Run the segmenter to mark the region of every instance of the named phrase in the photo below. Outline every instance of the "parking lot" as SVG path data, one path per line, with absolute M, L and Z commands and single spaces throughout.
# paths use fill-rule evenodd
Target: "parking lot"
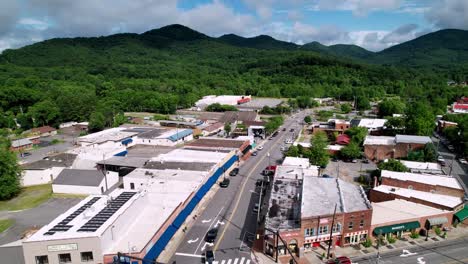
M 78 203 L 82 199 L 76 198 L 52 198 L 39 206 L 31 209 L 13 212 L 0 211 L 0 216 L 3 218 L 10 218 L 15 220 L 15 224 L 11 228 L 0 234 L 0 245 L 10 243 L 20 239 L 30 230 L 37 229 L 47 224 L 61 214 Z
M 323 172 L 323 174 L 327 174 L 332 177 L 337 177 L 348 182 L 352 182 L 356 183 L 359 176 L 362 175 L 369 175 L 369 173 L 378 168 L 375 164 L 371 162 L 367 163 L 363 163 L 361 159 L 356 162 L 358 163 L 346 162 L 340 160 L 336 161 L 331 160 Z

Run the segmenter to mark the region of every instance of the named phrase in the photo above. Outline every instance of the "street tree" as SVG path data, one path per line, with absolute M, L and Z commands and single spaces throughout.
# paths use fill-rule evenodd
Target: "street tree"
M 311 140 L 311 147 L 309 153 L 308 153 L 311 164 L 316 165 L 323 167 L 326 167 L 329 161 L 329 154 L 326 148 L 328 143 L 327 135 L 323 132 L 319 132 L 315 134 L 314 135 Z
M 353 159 L 360 158 L 361 156 L 361 150 L 359 145 L 355 142 L 351 142 L 351 143 L 344 147 L 340 150 L 340 154 L 343 158 L 348 159 Z
M 304 122 L 308 124 L 310 124 L 312 122 L 312 118 L 308 115 L 304 117 Z
M 434 119 L 435 121 L 435 115 L 434 115 L 430 106 L 428 102 L 415 102 L 410 104 L 406 112 L 406 117 L 405 121 L 406 133 L 412 135 L 416 135 L 427 136 L 431 135 L 435 126 Z
M 345 135 L 346 134 L 351 137 L 351 141 L 356 143 L 357 145 L 362 146 L 363 143 L 365 138 L 366 137 L 368 132 L 366 128 L 364 127 L 353 127 L 345 131 Z
M 104 115 L 100 112 L 94 112 L 90 115 L 89 124 L 89 130 L 92 132 L 100 131 L 104 129 L 105 127 L 105 119 Z
M 60 114 L 60 110 L 56 103 L 50 100 L 46 100 L 37 103 L 30 107 L 29 107 L 28 111 L 29 115 L 33 118 L 34 124 L 36 126 L 42 125 L 41 126 L 47 125 L 52 123 L 52 122 L 57 120 Z
M 20 185 L 21 169 L 18 163 L 17 159 L 16 154 L 9 150 L 10 143 L 5 137 L 0 138 L 0 200 L 5 200 L 10 199 L 15 196 L 20 192 Z
M 379 169 L 382 170 L 386 170 L 400 172 L 405 172 L 409 171 L 407 167 L 398 160 L 394 159 L 390 159 L 386 162 L 381 162 L 378 166 Z
M 341 112 L 345 113 L 346 114 L 351 112 L 352 111 L 352 107 L 349 103 L 345 103 L 340 105 Z
M 391 116 L 394 114 L 403 114 L 405 110 L 405 105 L 401 100 L 397 99 L 386 99 L 388 100 L 384 100 L 378 104 L 379 114 L 379 116 L 384 117 Z

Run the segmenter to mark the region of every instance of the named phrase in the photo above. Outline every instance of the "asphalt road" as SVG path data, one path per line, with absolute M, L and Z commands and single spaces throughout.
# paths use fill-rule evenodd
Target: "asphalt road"
M 257 214 L 252 211 L 255 203 L 259 202 L 259 196 L 255 191 L 255 184 L 257 179 L 263 179 L 261 173 L 269 164 L 273 165 L 278 163 L 284 158 L 280 150 L 286 138 L 292 138 L 292 133 L 288 131 L 294 127 L 296 136 L 300 127 L 298 122 L 303 120 L 304 111 L 286 119 L 283 126 L 287 131 L 280 131 L 278 135 L 271 140 L 264 140 L 263 145 L 263 150 L 258 151 L 258 155 L 250 158 L 241 166 L 239 174 L 234 177 L 230 177 L 231 181 L 229 188 L 219 190 L 208 204 L 205 210 L 197 218 L 193 226 L 187 231 L 184 239 L 177 249 L 175 254 L 169 263 L 201 263 L 203 252 L 208 248 L 215 250 L 215 258 L 218 263 L 246 264 L 254 263 L 250 258 L 250 248 L 255 239 Z M 212 244 L 205 243 L 204 238 L 207 231 L 216 226 L 218 230 L 217 240 Z
M 442 167 L 443 171 L 448 175 L 449 174 L 452 176 L 457 177 L 462 184 L 466 192 L 468 192 L 468 173 L 466 173 L 466 169 L 468 169 L 468 165 L 460 163 L 456 157 L 456 155 L 446 148 L 441 142 L 438 144 L 439 139 L 432 137 L 434 143 L 438 148 L 439 155 L 443 156 L 446 162 L 446 166 Z
M 463 238 L 465 239 L 452 240 L 435 244 L 436 245 L 424 246 L 415 246 L 407 249 L 406 253 L 402 250 L 389 252 L 381 255 L 381 259 L 377 260 L 376 256 L 368 257 L 353 258 L 352 262 L 361 264 L 366 263 L 374 263 L 387 264 L 391 263 L 424 264 L 439 264 L 446 263 L 455 264 L 468 263 L 468 238 Z
M 41 138 L 42 144 L 47 145 L 36 149 L 27 150 L 25 151 L 31 153 L 31 156 L 21 157 L 19 153 L 17 155 L 19 161 L 23 163 L 29 163 L 43 159 L 45 157 L 50 155 L 50 153 L 59 153 L 64 152 L 74 147 L 72 143 L 73 141 L 73 137 L 66 135 L 56 135 L 51 137 Z M 58 139 L 64 142 L 53 145 L 46 144 L 54 139 Z

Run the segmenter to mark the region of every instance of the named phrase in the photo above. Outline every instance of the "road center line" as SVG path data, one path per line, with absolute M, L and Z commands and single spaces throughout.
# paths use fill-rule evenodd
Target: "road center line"
M 247 178 L 244 179 L 244 182 L 240 191 L 237 196 L 237 198 L 235 206 L 224 228 L 223 229 L 219 238 L 215 244 L 214 250 L 215 252 L 218 248 L 221 242 L 222 241 L 226 231 L 228 228 L 237 210 L 243 193 L 246 185 L 250 178 L 252 174 L 263 161 L 267 155 L 263 155 L 261 159 L 257 162 L 250 172 L 248 173 Z M 280 143 L 282 141 L 284 137 L 287 133 L 283 133 L 278 139 L 280 139 Z M 273 147 L 277 144 L 271 144 L 269 148 L 268 149 L 268 153 Z M 266 137 L 265 140 L 269 140 Z M 288 127 L 291 125 L 289 123 Z M 261 207 L 262 206 L 260 206 L 259 211 Z
M 211 228 L 213 224 L 219 216 L 221 212 L 224 208 L 224 205 L 217 214 L 204 234 L 203 233 L 203 237 Z M 194 253 L 195 255 L 196 253 L 197 252 L 199 248 L 202 243 L 203 241 L 204 243 L 204 239 L 202 239 L 196 249 Z

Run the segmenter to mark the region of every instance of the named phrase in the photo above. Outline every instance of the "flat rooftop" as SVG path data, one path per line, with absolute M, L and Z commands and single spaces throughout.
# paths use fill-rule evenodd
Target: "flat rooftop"
M 197 171 L 208 171 L 215 167 L 216 163 L 191 162 L 180 162 L 162 161 L 164 162 L 158 161 L 149 161 L 151 162 L 147 162 L 144 168 L 149 169 L 163 170 L 170 169 L 178 170 L 178 169 L 182 170 Z
M 93 195 L 89 196 L 73 207 L 53 220 L 31 236 L 24 242 L 44 241 L 49 240 L 68 239 L 84 237 L 93 237 L 100 236 L 139 196 L 136 192 L 117 189 L 108 196 L 102 195 Z M 94 228 L 85 228 L 91 225 L 88 223 L 95 217 L 101 219 L 95 223 Z M 108 206 L 111 198 L 116 202 Z M 110 207 L 114 207 L 111 210 L 107 211 Z
M 252 109 L 261 109 L 265 106 L 267 106 L 273 108 L 283 103 L 283 100 L 275 98 L 252 98 L 250 102 L 244 103 L 240 105 L 237 105 L 237 108 L 241 109 L 245 108 Z
M 158 156 L 162 154 L 165 154 L 172 151 L 176 149 L 176 147 L 168 146 L 158 146 L 140 145 L 136 145 L 129 148 L 127 148 L 128 154 L 127 152 L 127 157 L 131 157 L 146 158 L 150 159 L 150 158 Z
M 311 165 L 308 158 L 289 157 L 285 157 L 282 163 L 283 166 L 296 166 L 304 168 L 309 168 Z
M 186 149 L 176 149 L 164 154 L 160 154 L 160 155 L 151 159 L 151 161 L 161 161 L 166 162 L 164 161 L 181 162 L 191 162 L 214 163 L 218 163 L 226 157 L 226 153 L 209 151 L 192 150 Z
M 104 177 L 103 171 L 93 170 L 69 169 L 64 169 L 58 175 L 53 182 L 53 185 L 64 185 L 87 186 L 98 186 L 102 181 Z
M 400 162 L 408 168 L 408 169 L 418 171 L 432 171 L 441 172 L 442 174 L 442 169 L 440 165 L 441 164 L 436 163 L 426 162 L 420 162 L 412 161 L 400 160 Z
M 120 141 L 138 134 L 140 132 L 124 132 L 125 128 L 118 127 L 116 128 L 112 128 L 108 129 L 98 132 L 83 136 L 82 136 L 78 138 L 78 142 L 84 142 L 92 144 L 96 144 L 101 143 L 108 141 Z
M 456 189 L 463 190 L 462 186 L 461 186 L 456 178 L 443 175 L 437 175 L 421 174 L 405 172 L 396 172 L 392 171 L 382 170 L 381 175 L 382 178 L 388 178 L 395 179 L 401 181 L 407 181 L 418 182 L 424 184 L 436 186 L 441 186 Z
M 365 127 L 369 129 L 374 129 L 384 127 L 384 126 L 387 121 L 387 119 L 361 119 L 358 125 L 360 127 Z
M 424 205 L 404 200 L 398 199 L 394 200 L 376 203 L 372 203 L 373 212 L 372 217 L 371 225 L 380 225 L 385 224 L 391 222 L 401 222 L 410 221 L 417 218 L 426 217 L 443 214 L 449 211 L 439 209 Z
M 222 148 L 235 149 L 239 149 L 245 142 L 245 140 L 228 139 L 210 138 L 201 138 L 199 139 L 194 141 L 186 144 L 184 145 L 190 148 L 200 147 L 205 148 Z
M 395 145 L 395 137 L 383 136 L 366 136 L 364 141 L 364 145 Z
M 44 158 L 44 159 L 29 163 L 23 164 L 21 167 L 25 170 L 42 170 L 54 167 L 68 167 L 72 166 L 73 163 L 76 158 L 77 154 L 64 153 L 60 153 L 60 154 Z
M 337 205 L 337 213 L 343 213 L 367 210 L 371 208 L 370 203 L 367 198 L 362 187 L 344 181 L 336 178 L 310 177 L 304 177 L 304 190 L 302 196 L 302 218 L 315 217 L 325 215 L 333 215 L 335 204 Z
M 404 197 L 409 198 L 414 198 L 420 200 L 427 201 L 432 203 L 441 205 L 446 207 L 453 208 L 463 203 L 463 201 L 461 198 L 452 196 L 438 194 L 434 194 L 429 192 L 418 191 L 405 188 L 401 188 L 385 185 L 381 185 L 372 189 L 376 191 L 389 194 L 393 194 Z
M 149 139 L 157 138 L 161 136 L 163 134 L 168 131 L 167 129 L 163 128 L 156 128 L 158 129 L 152 128 L 154 129 L 148 130 L 137 135 L 138 138 Z
M 396 135 L 395 138 L 395 142 L 398 143 L 406 143 L 423 144 L 432 143 L 432 141 L 430 137 L 426 136 L 405 135 Z
M 114 156 L 110 158 L 103 161 L 96 162 L 98 163 L 96 164 L 105 165 L 103 164 L 108 165 L 124 167 L 131 167 L 136 168 L 145 166 L 145 165 L 149 159 L 150 158 L 132 157 L 131 157 Z

